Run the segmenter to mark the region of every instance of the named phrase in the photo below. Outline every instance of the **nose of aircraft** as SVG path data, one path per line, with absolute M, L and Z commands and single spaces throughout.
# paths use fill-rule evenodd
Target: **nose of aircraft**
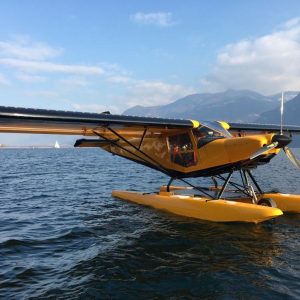
M 282 148 L 288 145 L 292 140 L 291 138 L 285 135 L 281 135 L 277 134 L 275 135 L 274 135 L 272 139 L 272 143 L 277 143 L 279 144 L 275 147 L 278 149 L 278 148 Z

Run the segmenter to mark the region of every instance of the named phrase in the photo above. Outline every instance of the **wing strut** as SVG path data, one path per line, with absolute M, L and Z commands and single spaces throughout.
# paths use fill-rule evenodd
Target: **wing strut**
M 142 144 L 147 131 L 147 126 L 144 130 L 143 134 L 140 141 L 138 149 L 140 149 Z
M 112 128 L 108 127 L 106 128 L 111 131 L 111 132 L 122 140 L 126 143 L 132 147 L 137 151 L 142 154 L 150 160 L 159 167 L 160 170 L 162 170 L 166 171 L 166 169 L 159 163 L 150 156 L 140 149 L 134 145 L 129 141 L 114 130 Z M 147 160 L 143 159 L 143 160 L 147 162 Z
M 102 138 L 115 146 L 132 155 L 138 159 L 143 161 L 145 165 L 149 166 L 162 172 L 167 175 L 171 176 L 170 172 L 166 169 L 161 166 L 161 165 L 148 155 L 131 143 L 125 138 L 119 134 L 109 127 L 104 127 L 107 129 L 126 143 L 142 154 L 154 163 L 154 164 L 151 165 L 148 160 L 133 152 L 118 144 L 117 142 L 107 138 L 106 137 L 95 130 L 93 130 L 93 133 L 98 136 Z

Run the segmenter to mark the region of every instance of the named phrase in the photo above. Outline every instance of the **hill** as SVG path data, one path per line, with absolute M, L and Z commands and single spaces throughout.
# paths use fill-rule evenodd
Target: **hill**
M 158 117 L 181 118 L 204 120 L 220 120 L 249 122 L 253 122 L 262 113 L 274 109 L 278 104 L 276 98 L 268 97 L 252 91 L 246 90 L 226 90 L 228 91 L 217 93 L 211 93 L 195 94 L 187 96 L 167 105 L 148 107 L 136 106 L 125 111 L 124 114 L 127 115 L 147 116 Z
M 284 110 L 284 124 L 296 125 L 300 125 L 300 95 L 299 93 L 296 97 L 289 101 L 285 103 Z M 280 105 L 277 106 L 277 107 L 269 111 L 263 112 L 260 116 L 256 121 L 259 123 L 280 123 Z
M 300 92 L 298 95 L 289 101 L 285 103 L 284 109 L 283 122 L 284 124 L 295 125 L 300 125 Z M 256 123 L 263 123 L 261 124 L 267 123 L 276 124 L 280 124 L 280 106 L 279 104 L 276 108 L 266 112 L 262 113 L 258 119 L 257 117 Z M 295 136 L 291 145 L 293 147 L 300 147 L 300 136 Z
M 219 93 L 215 93 L 195 94 L 187 96 L 167 105 L 147 107 L 140 106 L 136 106 L 125 111 L 124 115 L 130 115 L 173 118 L 180 118 L 202 120 L 222 120 L 234 122 L 248 122 L 276 124 L 280 124 L 280 105 L 281 93 L 276 94 L 269 96 L 264 96 L 255 92 L 247 90 L 229 90 Z M 284 124 L 295 125 L 300 125 L 300 92 L 290 91 L 285 93 L 286 102 L 284 112 Z M 300 137 L 295 136 L 292 146 L 300 147 Z

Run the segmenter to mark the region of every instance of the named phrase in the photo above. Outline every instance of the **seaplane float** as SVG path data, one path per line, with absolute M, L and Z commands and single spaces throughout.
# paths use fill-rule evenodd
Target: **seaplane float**
M 300 164 L 287 145 L 292 141 L 293 134 L 300 134 L 300 126 L 264 125 L 254 124 L 228 123 L 223 121 L 203 122 L 192 120 L 172 119 L 116 115 L 107 112 L 101 113 L 88 113 L 8 107 L 0 107 L 0 133 L 27 133 L 46 134 L 79 135 L 85 137 L 76 141 L 74 147 L 98 147 L 108 152 L 161 172 L 167 175 L 171 179 L 155 193 L 128 191 L 112 191 L 112 197 L 130 201 L 160 209 L 182 216 L 217 222 L 250 222 L 257 223 L 280 216 L 285 212 L 300 213 L 300 195 L 287 194 L 271 191 L 264 191 L 260 186 L 254 176 L 252 170 L 260 165 L 268 164 L 282 149 L 295 166 L 300 170 Z M 211 181 L 212 185 L 202 186 L 194 183 L 196 178 L 204 178 Z M 171 185 L 175 181 L 179 181 L 185 184 L 179 186 Z

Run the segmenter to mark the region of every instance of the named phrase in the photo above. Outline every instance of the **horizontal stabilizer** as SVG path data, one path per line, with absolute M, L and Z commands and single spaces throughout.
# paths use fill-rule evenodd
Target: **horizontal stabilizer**
M 74 147 L 101 147 L 106 146 L 111 144 L 110 141 L 109 141 L 102 139 L 79 139 L 75 142 Z M 118 140 L 115 140 L 111 142 L 115 142 Z

